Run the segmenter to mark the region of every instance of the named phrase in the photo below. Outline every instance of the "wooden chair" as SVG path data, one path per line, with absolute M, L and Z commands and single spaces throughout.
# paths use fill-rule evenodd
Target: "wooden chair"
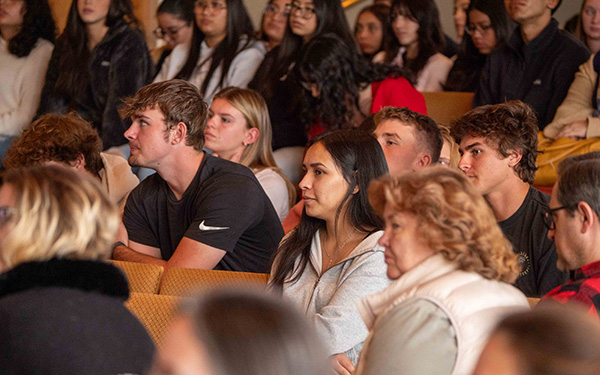
M 535 307 L 539 302 L 540 300 L 540 298 L 538 298 L 528 297 L 527 299 L 531 308 Z
M 471 110 L 472 106 L 473 93 L 457 92 L 423 92 L 429 117 L 435 120 L 438 124 L 449 125 L 452 121 L 457 119 L 467 112 Z
M 133 292 L 130 296 L 129 300 L 125 302 L 125 306 L 137 317 L 146 329 L 153 340 L 157 347 L 160 347 L 162 341 L 166 335 L 169 324 L 175 315 L 176 309 L 181 299 L 180 297 L 145 293 L 137 293 Z
M 169 268 L 163 277 L 160 288 L 160 295 L 186 296 L 195 291 L 203 291 L 220 288 L 234 287 L 243 288 L 265 288 L 268 278 L 268 274 L 263 274 L 242 272 L 222 271 L 179 268 Z
M 159 290 L 160 282 L 164 269 L 163 267 L 155 265 L 133 262 L 119 261 L 111 260 L 112 263 L 123 271 L 127 277 L 129 283 L 130 291 L 138 293 L 152 293 L 157 294 Z

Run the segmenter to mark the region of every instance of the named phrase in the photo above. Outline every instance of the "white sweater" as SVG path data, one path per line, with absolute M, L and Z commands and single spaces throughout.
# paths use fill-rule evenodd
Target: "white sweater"
M 233 60 L 225 77 L 221 86 L 218 85 L 221 76 L 222 64 L 216 68 L 211 77 L 204 96 L 205 101 L 210 104 L 214 95 L 223 88 L 231 86 L 246 88 L 249 82 L 251 81 L 264 58 L 266 51 L 262 43 L 254 41 L 250 43 L 249 47 L 238 53 Z M 180 44 L 175 47 L 171 53 L 165 60 L 159 73 L 154 80 L 154 82 L 160 82 L 174 78 L 184 65 L 188 57 L 190 46 L 189 44 Z M 194 85 L 201 88 L 209 70 L 211 62 L 211 56 L 214 50 L 206 45 L 205 40 L 201 44 L 201 50 L 197 65 L 189 80 Z M 240 39 L 240 45 L 244 45 L 246 38 Z
M 0 136 L 14 136 L 19 135 L 23 128 L 29 124 L 35 115 L 40 102 L 40 96 L 44 84 L 47 67 L 54 47 L 52 43 L 44 39 L 39 39 L 29 55 L 19 58 L 8 51 L 8 42 L 0 37 Z

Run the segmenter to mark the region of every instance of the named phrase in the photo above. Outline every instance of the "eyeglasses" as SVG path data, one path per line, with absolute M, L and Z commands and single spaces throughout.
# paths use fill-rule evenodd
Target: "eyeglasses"
M 273 16 L 277 14 L 281 14 L 283 17 L 287 18 L 289 15 L 291 11 L 291 5 L 287 4 L 286 5 L 283 9 L 280 9 L 280 7 L 274 4 L 268 4 L 265 8 L 265 13 L 267 13 Z
M 556 226 L 554 220 L 554 215 L 553 217 L 554 212 L 565 209 L 570 209 L 568 210 L 575 208 L 572 206 L 560 206 L 560 207 L 549 209 L 544 213 L 544 223 L 548 230 L 555 230 Z
M 222 2 L 213 1 L 211 2 L 200 0 L 195 0 L 195 6 L 200 9 L 199 10 L 203 12 L 207 8 L 211 14 L 215 15 L 219 13 L 223 10 L 227 8 L 226 4 Z
M 492 25 L 491 24 L 487 25 L 476 25 L 470 24 L 465 27 L 466 32 L 471 35 L 476 31 L 477 31 L 481 34 L 485 34 L 486 33 L 491 29 L 492 29 Z
M 294 15 L 298 11 L 300 11 L 299 16 L 305 19 L 309 19 L 313 17 L 314 16 L 316 12 L 315 8 L 309 7 L 302 7 L 297 4 L 292 3 L 290 10 L 290 14 Z
M 163 30 L 163 29 L 159 27 L 154 30 L 153 33 L 157 38 L 162 39 L 166 36 L 173 37 L 182 29 L 185 27 L 189 26 L 189 24 L 186 24 L 176 28 L 170 28 L 166 30 Z
M 14 212 L 14 208 L 6 206 L 0 206 L 0 226 L 4 226 L 5 225 L 12 219 Z

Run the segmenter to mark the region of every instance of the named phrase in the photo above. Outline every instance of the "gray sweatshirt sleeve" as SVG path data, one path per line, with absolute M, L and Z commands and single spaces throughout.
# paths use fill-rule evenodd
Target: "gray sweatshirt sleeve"
M 454 329 L 445 313 L 430 301 L 420 299 L 396 307 L 386 314 L 375 326 L 368 345 L 362 354 L 360 368 L 364 370 L 357 375 L 387 375 L 391 374 L 414 375 L 426 374 L 431 375 L 446 375 L 451 374 L 457 355 L 457 347 Z

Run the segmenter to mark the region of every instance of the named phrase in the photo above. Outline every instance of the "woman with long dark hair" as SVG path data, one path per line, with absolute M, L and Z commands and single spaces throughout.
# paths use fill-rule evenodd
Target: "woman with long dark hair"
M 174 78 L 186 80 L 199 87 L 206 101 L 210 103 L 213 97 L 220 89 L 230 86 L 246 88 L 264 57 L 265 51 L 263 46 L 254 39 L 252 23 L 242 0 L 195 0 L 195 21 L 194 33 L 190 44 L 177 46 L 163 65 L 162 70 L 153 81 L 158 82 Z
M 180 44 L 190 43 L 193 35 L 194 25 L 194 0 L 164 0 L 157 9 L 157 19 L 159 27 L 154 31 L 155 36 L 165 42 L 164 46 L 152 51 L 153 58 L 156 63 L 156 71 L 159 72 L 165 60 L 176 46 Z
M 0 1 L 0 83 L 0 139 L 0 158 L 2 158 L 13 140 L 25 126 L 29 124 L 35 115 L 39 103 L 48 64 L 54 47 L 55 33 L 55 26 L 47 0 L 23 0 L 19 1 Z
M 503 0 L 472 0 L 467 11 L 467 21 L 466 32 L 462 40 L 461 50 L 449 74 L 445 87 L 445 91 L 455 91 L 474 92 L 479 83 L 479 79 L 488 55 L 494 50 L 503 46 L 509 38 L 516 26 L 508 17 Z
M 334 356 L 335 370 L 352 372 L 364 340 L 368 333 L 362 323 L 355 304 L 360 298 L 383 289 L 388 285 L 382 249 L 377 243 L 381 235 L 381 220 L 368 204 L 367 191 L 370 181 L 388 172 L 384 154 L 377 140 L 369 134 L 354 130 L 344 130 L 320 136 L 312 141 L 306 151 L 303 163 L 305 175 L 300 184 L 305 205 L 300 224 L 282 242 L 274 257 L 270 280 L 271 285 L 282 290 L 282 294 L 302 309 L 325 341 L 328 348 L 328 355 Z
M 364 56 L 370 60 L 390 43 L 391 38 L 390 7 L 383 4 L 375 4 L 364 8 L 359 12 L 354 29 L 354 34 L 357 41 Z
M 590 50 L 593 55 L 600 51 L 600 22 L 598 18 L 600 14 L 600 0 L 584 0 L 581 9 L 577 22 L 575 34 Z
M 269 0 L 263 13 L 260 30 L 258 34 L 259 39 L 262 40 L 268 52 L 280 44 L 283 38 L 288 21 L 291 8 L 291 0 Z
M 442 54 L 446 44 L 441 28 L 439 17 L 439 12 L 434 0 L 393 0 L 391 14 L 392 26 L 395 36 L 385 51 L 377 55 L 374 61 L 401 66 L 416 77 L 415 87 L 421 92 L 441 91 L 452 66 L 452 61 Z
M 134 95 L 139 89 L 150 81 L 153 72 L 153 64 L 142 32 L 138 29 L 131 0 L 73 0 L 69 13 L 65 30 L 58 39 L 49 66 L 38 114 L 77 112 L 97 130 L 101 137 L 104 149 L 126 145 L 127 141 L 123 134 L 127 128 L 125 120 L 121 119 L 118 110 L 122 99 Z
M 276 161 L 293 182 L 299 175 L 297 171 L 302 157 L 302 151 L 307 142 L 306 129 L 301 119 L 302 103 L 304 94 L 301 86 L 292 76 L 291 71 L 297 60 L 303 45 L 307 43 L 313 38 L 324 33 L 335 33 L 349 49 L 357 49 L 345 15 L 339 0 L 294 0 L 291 5 L 289 20 L 281 44 L 267 54 L 249 87 L 260 93 L 266 99 L 273 128 L 273 147 Z
M 386 106 L 407 107 L 414 111 L 426 114 L 426 107 L 424 98 L 403 75 L 401 70 L 396 66 L 391 65 L 373 64 L 366 60 L 358 53 L 349 48 L 334 34 L 325 34 L 311 40 L 302 50 L 294 71 L 296 78 L 305 89 L 304 119 L 309 130 L 309 136 L 314 136 L 324 130 L 335 130 L 356 127 L 362 123 L 365 118 Z

